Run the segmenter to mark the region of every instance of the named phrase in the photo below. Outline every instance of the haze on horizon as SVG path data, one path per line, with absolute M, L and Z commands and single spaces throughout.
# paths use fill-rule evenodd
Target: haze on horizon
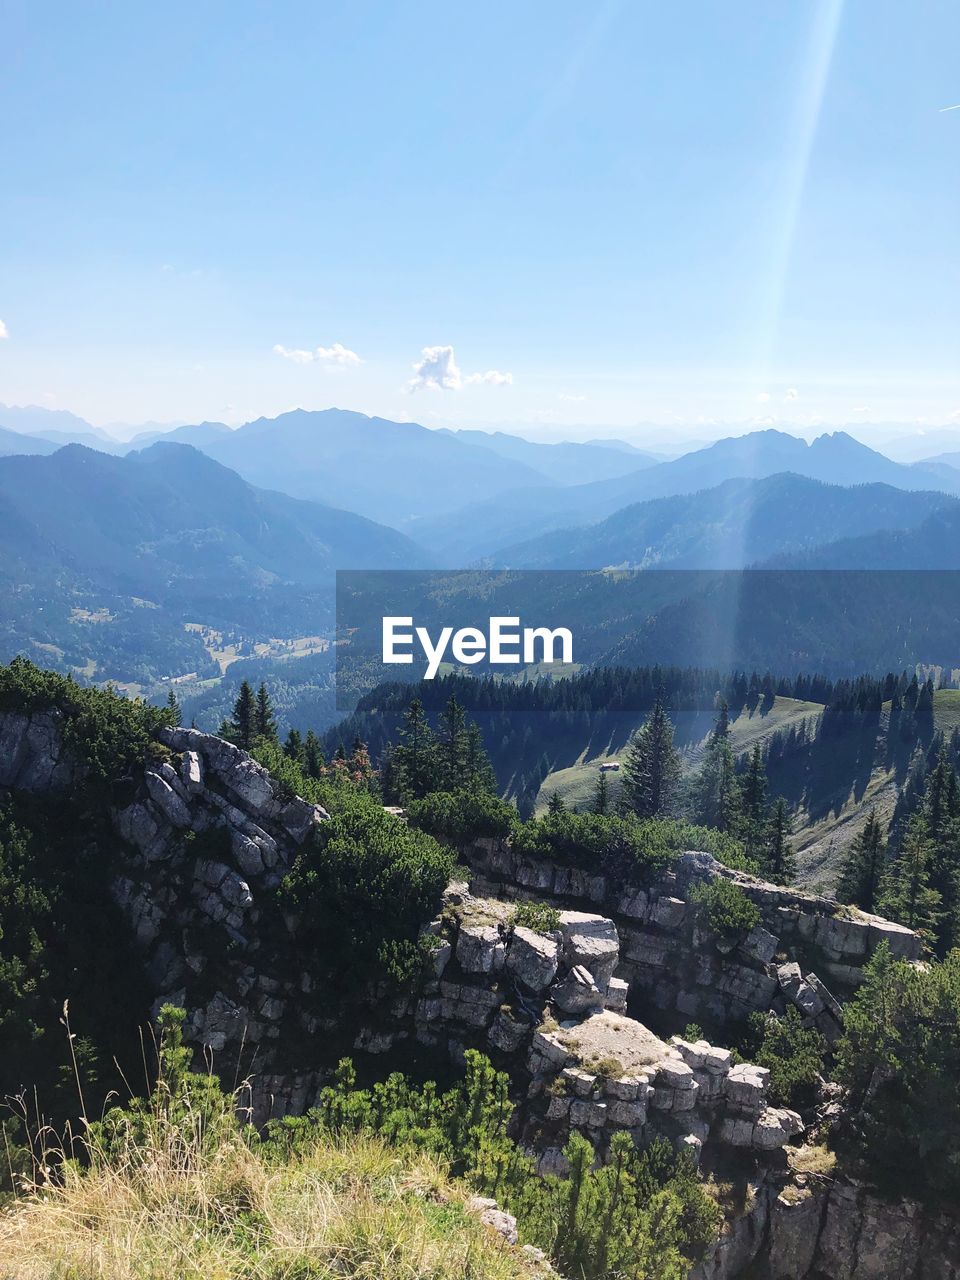
M 771 11 L 763 0 L 677 11 L 611 0 L 592 10 L 567 2 L 448 10 L 440 23 L 434 6 L 357 3 L 341 10 L 293 2 L 270 10 L 248 3 L 85 11 L 58 0 L 43 10 L 12 0 L 2 18 L 5 199 L 0 210 L 0 402 L 68 409 L 95 423 L 246 421 L 296 407 L 339 407 L 432 425 L 500 426 L 538 439 L 611 434 L 639 442 L 653 423 L 665 441 L 707 440 L 773 424 L 806 436 L 837 426 L 880 448 L 890 433 L 960 425 L 956 278 L 960 128 L 955 61 L 960 12 L 943 0 L 922 0 L 906 14 L 896 1 L 819 0 Z

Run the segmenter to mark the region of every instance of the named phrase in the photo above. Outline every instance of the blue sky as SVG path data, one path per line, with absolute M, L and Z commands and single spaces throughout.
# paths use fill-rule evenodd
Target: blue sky
M 96 422 L 248 417 L 333 404 L 428 422 L 618 425 L 653 422 L 711 433 L 718 422 L 949 422 L 959 412 L 960 112 L 941 110 L 960 102 L 960 8 L 951 0 L 729 0 L 483 3 L 69 4 L 6 0 L 0 20 L 0 117 L 3 121 L 0 244 L 0 401 L 68 407 Z

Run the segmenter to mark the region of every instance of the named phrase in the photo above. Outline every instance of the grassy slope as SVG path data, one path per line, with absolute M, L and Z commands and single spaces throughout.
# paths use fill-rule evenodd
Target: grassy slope
M 898 790 L 893 771 L 879 767 L 874 769 L 863 795 L 858 798 L 852 795 L 837 795 L 835 807 L 827 817 L 815 823 L 806 822 L 802 813 L 798 815 L 794 844 L 797 850 L 799 878 L 804 887 L 829 894 L 833 891 L 843 854 L 862 829 L 871 809 L 875 809 L 882 821 L 887 822 L 893 814 Z M 936 729 L 948 736 L 960 725 L 960 690 L 944 689 L 934 693 L 934 719 Z
M 731 724 L 731 740 L 735 751 L 739 754 L 752 750 L 753 745 L 781 729 L 788 729 L 806 719 L 811 720 L 822 712 L 821 704 L 776 696 L 771 707 L 743 713 Z M 587 760 L 582 758 L 571 767 L 555 771 L 547 776 L 537 796 L 537 812 L 543 812 L 553 791 L 559 792 L 568 807 L 588 808 L 592 802 L 599 763 L 622 758 L 623 752 L 599 754 Z M 711 722 L 710 716 L 695 717 L 682 715 L 677 718 L 676 729 L 677 740 L 683 751 L 685 772 L 697 767 Z M 613 803 L 619 795 L 619 776 L 615 773 L 608 773 Z
M 278 1280 L 460 1280 L 527 1280 L 543 1273 L 517 1249 L 510 1249 L 467 1208 L 468 1192 L 449 1183 L 438 1165 L 425 1156 L 405 1157 L 375 1138 L 325 1139 L 281 1162 L 228 1138 L 200 1160 L 184 1162 L 182 1153 L 133 1149 L 124 1163 L 81 1174 L 68 1168 L 65 1185 L 19 1199 L 0 1218 L 0 1275 L 21 1280 Z

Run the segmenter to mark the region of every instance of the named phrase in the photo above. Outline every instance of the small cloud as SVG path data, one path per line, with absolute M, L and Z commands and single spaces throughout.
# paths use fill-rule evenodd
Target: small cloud
M 569 402 L 585 402 L 587 398 L 585 395 L 578 395 L 562 393 L 558 395 L 558 400 Z
M 497 370 L 489 370 L 464 376 L 456 362 L 454 350 L 451 345 L 437 345 L 423 348 L 421 352 L 422 359 L 413 365 L 414 376 L 407 384 L 407 390 L 412 393 L 421 390 L 445 390 L 460 391 L 464 386 L 485 384 L 494 386 L 513 385 L 513 374 Z
M 460 390 L 463 385 L 462 373 L 456 363 L 453 346 L 438 346 L 424 347 L 421 353 L 422 359 L 413 365 L 414 375 L 407 385 L 411 392 L 419 390 Z
M 755 396 L 756 403 L 761 404 L 769 402 L 772 396 L 768 392 L 762 391 Z
M 9 332 L 7 327 L 5 323 L 0 319 L 0 340 L 9 338 Z
M 796 401 L 799 397 L 799 391 L 795 388 L 790 388 L 786 390 L 784 398 L 788 401 Z
M 871 412 L 871 407 L 867 405 L 860 405 L 853 408 L 852 412 L 860 414 L 861 413 L 866 413 Z
M 761 426 L 774 426 L 777 420 L 771 416 L 758 416 L 753 419 L 754 425 Z
M 513 377 L 511 373 L 494 370 L 489 370 L 483 373 L 470 374 L 465 380 L 465 385 L 475 385 L 482 384 L 498 386 L 503 385 L 512 385 Z
M 948 421 L 953 422 L 960 422 L 960 409 L 954 411 L 948 415 Z
M 289 349 L 280 344 L 274 345 L 272 352 L 295 363 L 303 365 L 314 363 L 329 364 L 344 366 L 355 366 L 360 364 L 361 360 L 358 354 L 346 348 L 340 342 L 336 342 L 330 347 L 319 346 L 313 350 L 297 349 Z

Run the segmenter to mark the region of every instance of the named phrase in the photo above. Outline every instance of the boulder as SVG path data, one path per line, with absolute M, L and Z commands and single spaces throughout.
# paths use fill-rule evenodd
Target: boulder
M 651 904 L 648 919 L 660 928 L 672 932 L 681 926 L 686 916 L 687 904 L 683 899 L 663 895 Z
M 192 750 L 183 752 L 181 767 L 181 778 L 187 790 L 193 793 L 200 792 L 203 788 L 203 778 L 200 754 Z
M 563 960 L 570 967 L 582 966 L 588 970 L 600 991 L 604 991 L 619 961 L 619 938 L 613 921 L 602 916 L 574 911 L 562 911 L 560 915 L 560 928 L 563 938 Z
M 576 965 L 570 971 L 564 980 L 552 989 L 551 998 L 560 1010 L 572 1016 L 580 1016 L 588 1012 L 597 1010 L 603 1007 L 603 997 L 590 972 L 583 965 Z
M 462 924 L 458 934 L 456 948 L 456 957 L 462 969 L 468 973 L 491 973 L 502 967 L 505 950 L 498 928 L 491 925 L 476 925 Z
M 759 1113 L 765 1105 L 770 1073 L 768 1069 L 748 1063 L 733 1066 L 726 1077 L 724 1088 L 724 1095 L 731 1107 L 742 1111 Z
M 521 926 L 516 926 L 507 944 L 506 959 L 506 970 L 518 982 L 530 992 L 539 993 L 549 986 L 556 974 L 559 961 L 559 948 L 556 940 Z

